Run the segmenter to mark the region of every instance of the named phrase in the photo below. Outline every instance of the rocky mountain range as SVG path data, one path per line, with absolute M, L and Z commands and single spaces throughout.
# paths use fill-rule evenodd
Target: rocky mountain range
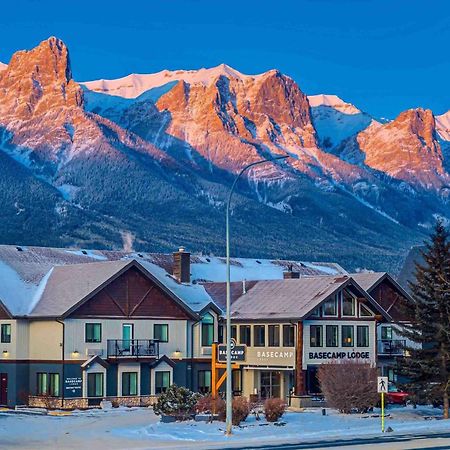
M 410 247 L 422 241 L 436 217 L 450 218 L 449 189 L 450 112 L 437 116 L 425 109 L 411 109 L 390 120 L 376 118 L 334 95 L 305 95 L 295 80 L 274 69 L 259 75 L 245 75 L 226 65 L 192 71 L 166 71 L 144 75 L 133 74 L 117 80 L 75 81 L 72 76 L 69 52 L 62 40 L 52 37 L 29 51 L 17 51 L 6 65 L 0 64 L 0 243 L 107 248 L 130 247 L 152 251 L 171 251 L 181 244 L 193 251 L 224 254 L 224 204 L 231 182 L 244 165 L 266 158 L 288 155 L 288 159 L 255 167 L 240 181 L 232 209 L 232 251 L 234 255 L 336 261 L 350 269 L 363 268 L 397 271 Z

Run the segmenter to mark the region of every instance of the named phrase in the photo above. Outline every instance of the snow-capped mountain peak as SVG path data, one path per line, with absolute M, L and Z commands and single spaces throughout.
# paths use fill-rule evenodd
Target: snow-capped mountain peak
M 345 101 L 336 95 L 328 94 L 320 94 L 314 95 L 307 96 L 311 107 L 327 106 L 337 110 L 345 114 L 360 114 L 362 110 L 360 110 L 352 104 Z
M 441 115 L 437 116 L 435 116 L 436 125 L 436 129 L 441 138 L 446 141 L 450 141 L 450 110 L 445 113 Z
M 243 81 L 260 77 L 273 72 L 272 70 L 258 75 L 246 75 L 225 64 L 221 64 L 211 68 L 203 68 L 196 70 L 177 70 L 173 71 L 165 70 L 151 74 L 133 74 L 117 79 L 104 79 L 85 82 L 80 83 L 92 91 L 127 98 L 136 98 L 148 90 L 163 86 L 169 83 L 173 83 L 181 80 L 189 84 L 201 84 L 207 86 L 219 77 L 224 76 L 231 79 L 235 79 Z
M 5 70 L 7 67 L 7 65 L 1 62 L 0 63 L 0 71 Z

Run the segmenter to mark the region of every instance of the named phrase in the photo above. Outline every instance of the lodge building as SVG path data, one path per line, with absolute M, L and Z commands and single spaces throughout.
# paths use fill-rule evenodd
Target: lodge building
M 60 407 L 89 407 L 106 398 L 128 405 L 148 405 L 173 382 L 196 391 L 207 392 L 211 389 L 211 362 L 212 344 L 224 340 L 223 325 L 225 294 L 225 260 L 220 258 L 191 255 L 182 248 L 172 255 L 6 246 L 0 246 L 0 405 L 12 406 L 22 403 Z M 316 377 L 317 367 L 327 361 L 351 359 L 378 364 L 379 328 L 392 323 L 389 302 L 407 294 L 386 274 L 378 274 L 376 282 L 365 288 L 361 274 L 350 275 L 336 263 L 307 263 L 236 258 L 232 260 L 232 337 L 245 347 L 245 359 L 233 373 L 233 389 L 235 394 L 254 398 L 299 396 L 319 392 Z M 391 289 L 389 299 L 383 298 L 386 288 Z

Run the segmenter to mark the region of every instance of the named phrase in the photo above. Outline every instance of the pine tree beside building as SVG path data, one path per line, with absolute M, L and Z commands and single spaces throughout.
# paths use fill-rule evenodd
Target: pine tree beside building
M 450 246 L 449 235 L 442 223 L 438 221 L 430 237 L 430 242 L 425 242 L 426 248 L 422 253 L 423 264 L 416 263 L 415 282 L 410 283 L 412 294 L 412 300 L 405 305 L 411 318 L 411 324 L 405 327 L 404 335 L 415 343 L 406 349 L 409 356 L 401 359 L 400 373 L 408 380 L 406 387 L 420 398 L 424 398 L 430 401 L 439 401 L 443 403 L 444 411 L 444 418 L 449 418 L 450 364 Z

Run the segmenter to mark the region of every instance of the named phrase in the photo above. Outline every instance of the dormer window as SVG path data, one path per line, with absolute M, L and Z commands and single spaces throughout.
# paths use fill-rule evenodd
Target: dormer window
M 323 316 L 326 317 L 336 317 L 337 315 L 337 301 L 336 297 L 332 297 L 323 304 L 322 308 Z

